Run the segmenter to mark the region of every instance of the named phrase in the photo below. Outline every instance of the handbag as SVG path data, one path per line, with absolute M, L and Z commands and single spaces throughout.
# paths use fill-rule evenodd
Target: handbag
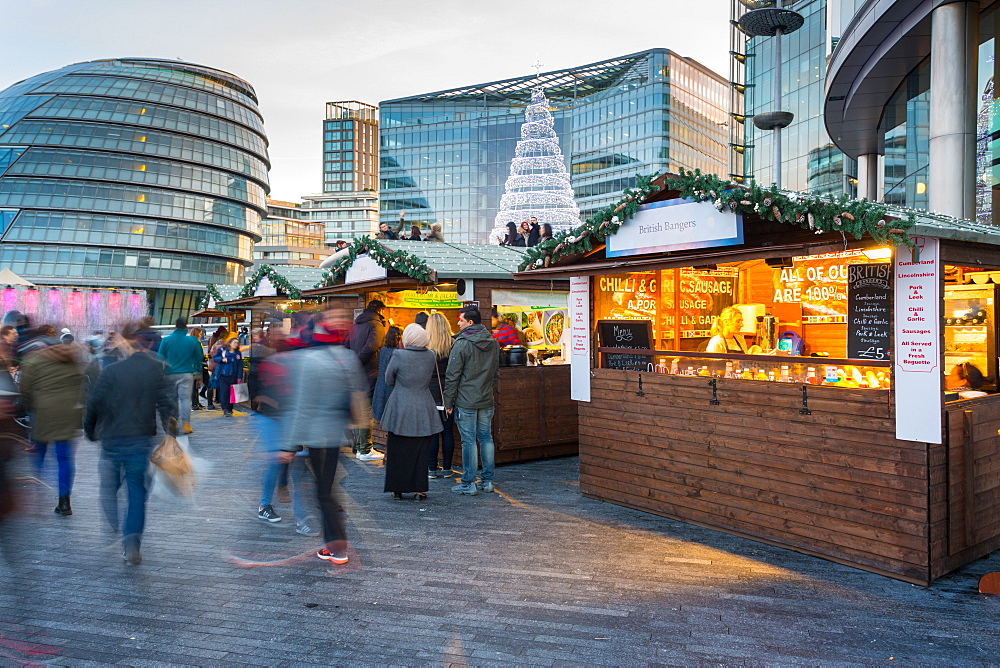
M 437 379 L 442 404 L 436 406 L 443 424 L 447 422 L 449 415 L 443 404 L 444 400 L 444 394 L 439 371 L 439 366 L 436 359 L 435 362 L 435 375 Z
M 244 382 L 237 383 L 230 386 L 230 403 L 235 404 L 249 401 L 250 398 L 249 393 L 248 384 Z

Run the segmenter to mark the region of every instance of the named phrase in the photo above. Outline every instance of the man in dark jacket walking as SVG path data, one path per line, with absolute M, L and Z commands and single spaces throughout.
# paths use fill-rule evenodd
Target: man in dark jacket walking
M 119 527 L 117 493 L 123 478 L 127 489 L 127 510 L 122 529 L 125 561 L 131 566 L 141 563 L 140 543 L 144 527 L 148 464 L 155 434 L 157 412 L 165 430 L 175 431 L 169 420 L 177 415 L 177 404 L 174 399 L 173 384 L 167 381 L 162 363 L 145 347 L 140 326 L 129 322 L 120 333 L 128 346 L 128 356 L 121 361 L 109 365 L 102 372 L 89 398 L 84 421 L 85 434 L 90 441 L 101 440 L 102 456 L 100 461 L 101 499 L 105 515 L 113 530 Z
M 450 355 L 444 386 L 444 405 L 449 414 L 454 411 L 462 443 L 463 476 L 460 483 L 452 487 L 452 492 L 475 496 L 479 490 L 492 493 L 494 473 L 494 444 L 492 436 L 492 420 L 495 408 L 493 394 L 499 374 L 499 346 L 489 330 L 481 322 L 481 315 L 478 309 L 468 308 L 461 311 L 457 321 L 460 331 L 453 336 L 454 341 Z M 480 485 L 476 483 L 478 465 L 477 442 L 482 462 L 482 475 Z
M 357 317 L 348 334 L 347 347 L 355 353 L 367 376 L 369 384 L 369 403 L 372 398 L 378 374 L 378 354 L 384 342 L 387 326 L 386 322 L 381 313 L 385 306 L 381 300 L 373 299 Z M 373 424 L 368 427 L 354 430 L 353 449 L 359 459 L 365 461 L 383 459 L 383 454 L 372 451 L 371 431 Z

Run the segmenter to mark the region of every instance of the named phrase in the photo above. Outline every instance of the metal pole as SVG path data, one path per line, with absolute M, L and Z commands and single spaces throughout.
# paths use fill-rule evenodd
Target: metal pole
M 774 38 L 774 70 L 773 77 L 774 85 L 773 94 L 775 111 L 781 111 L 782 87 L 781 30 L 777 28 Z M 777 187 L 781 187 L 782 178 L 781 127 L 776 127 L 773 131 L 773 182 Z

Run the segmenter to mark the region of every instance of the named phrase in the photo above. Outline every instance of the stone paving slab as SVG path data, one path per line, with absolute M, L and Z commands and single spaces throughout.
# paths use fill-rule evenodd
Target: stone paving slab
M 449 492 L 451 480 L 433 480 L 427 502 L 394 501 L 382 492 L 382 463 L 357 461 L 344 452 L 338 478 L 349 517 L 349 535 L 356 553 L 345 567 L 332 566 L 311 556 L 318 540 L 295 534 L 290 504 L 274 504 L 285 519 L 271 526 L 256 519 L 260 480 L 256 435 L 250 417 L 224 418 L 218 413 L 196 413 L 189 445 L 200 473 L 194 496 L 180 500 L 157 488 L 151 498 L 141 567 L 124 566 L 116 538 L 103 528 L 99 513 L 95 445 L 80 441 L 72 518 L 55 517 L 51 477 L 20 483 L 24 491 L 21 513 L 0 530 L 0 665 L 452 665 L 456 666 L 703 665 L 986 665 L 1000 662 L 1000 601 L 976 593 L 977 578 L 1000 567 L 1000 552 L 976 562 L 925 589 L 789 551 L 579 496 L 575 457 L 498 468 L 497 493 L 462 498 Z

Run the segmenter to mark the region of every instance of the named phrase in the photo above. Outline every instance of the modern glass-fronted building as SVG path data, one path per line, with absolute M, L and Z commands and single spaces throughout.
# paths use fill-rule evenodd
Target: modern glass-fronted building
M 792 111 L 795 120 L 782 132 L 782 161 L 781 184 L 784 189 L 830 195 L 846 192 L 854 194 L 856 167 L 852 160 L 846 159 L 830 138 L 823 123 L 823 98 L 827 59 L 837 41 L 838 27 L 831 19 L 833 9 L 826 0 L 785 0 L 780 6 L 800 12 L 804 19 L 803 27 L 782 38 L 782 111 Z M 774 182 L 772 132 L 756 128 L 751 121 L 753 115 L 775 110 L 773 88 L 774 60 L 774 37 L 750 37 L 741 32 L 736 21 L 748 10 L 776 6 L 773 0 L 732 0 L 735 68 L 744 78 L 734 77 L 734 84 L 745 89 L 743 110 L 733 109 L 742 130 L 743 140 L 734 142 L 734 147 L 742 158 L 742 170 L 736 169 L 735 177 L 755 181 L 766 186 Z
M 78 63 L 16 83 L 0 93 L 0 265 L 38 284 L 144 288 L 149 292 L 153 313 L 161 323 L 196 309 L 196 299 L 207 283 L 236 283 L 242 280 L 244 268 L 252 264 L 252 243 L 258 239 L 268 185 L 267 141 L 254 90 L 247 82 L 228 73 L 184 62 L 148 59 L 115 59 Z
M 329 248 L 341 239 L 348 240 L 361 236 L 370 236 L 376 232 L 378 225 L 378 197 L 376 191 L 329 193 L 302 196 L 302 220 L 324 223 L 325 229 L 325 243 Z
M 900 0 L 833 0 L 841 38 L 831 57 L 824 99 L 826 128 L 840 149 L 858 161 L 859 195 L 990 224 L 1000 224 L 1000 105 L 994 82 L 999 73 L 996 38 L 1000 25 L 999 3 L 992 0 L 969 2 Z
M 380 175 L 380 220 L 395 225 L 402 210 L 408 222 L 425 226 L 438 221 L 448 241 L 483 243 L 492 228 L 533 88 L 542 87 L 548 99 L 576 198 L 584 218 L 620 198 L 622 189 L 634 184 L 635 174 L 699 168 L 710 173 L 726 174 L 729 145 L 729 87 L 726 79 L 693 60 L 664 49 L 655 49 L 574 68 L 390 100 L 379 103 Z
M 260 231 L 262 240 L 254 246 L 254 259 L 256 264 L 308 266 L 318 266 L 320 262 L 334 252 L 325 246 L 325 224 L 321 222 L 313 222 L 305 219 L 302 204 L 277 200 L 267 198 L 267 216 L 261 220 Z
M 337 240 L 370 235 L 378 228 L 378 107 L 358 101 L 327 102 L 323 131 L 323 194 L 303 196 L 304 218 L 311 221 L 323 221 L 326 225 L 326 244 L 333 246 Z

